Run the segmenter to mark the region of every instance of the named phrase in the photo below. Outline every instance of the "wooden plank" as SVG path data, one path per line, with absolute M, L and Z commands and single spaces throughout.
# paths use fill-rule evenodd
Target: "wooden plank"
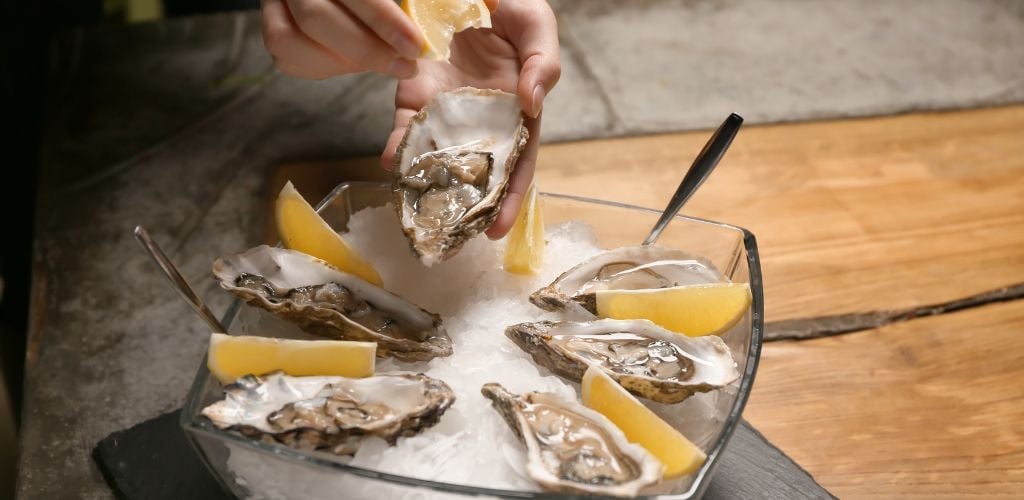
M 770 320 L 904 308 L 942 302 L 1024 281 L 1024 164 L 1024 106 L 983 110 L 752 127 L 743 129 L 720 167 L 685 209 L 684 213 L 747 227 L 757 235 L 761 250 L 766 290 L 766 317 Z M 542 189 L 659 208 L 669 199 L 684 171 L 710 134 L 697 132 L 544 145 L 541 150 L 538 177 Z M 373 157 L 285 166 L 276 173 L 275 188 L 290 176 L 312 200 L 342 179 L 383 179 Z
M 1024 489 L 1024 301 L 1016 301 L 888 326 L 878 330 L 801 342 L 770 343 L 763 353 L 752 398 L 745 412 L 745 417 L 839 497 L 889 498 L 894 497 L 962 498 L 974 495 L 1015 497 Z
M 946 301 L 1024 280 L 1024 155 L 1024 106 L 983 110 L 744 128 L 717 171 L 687 205 L 683 213 L 745 226 L 757 235 L 761 250 L 766 290 L 766 317 L 770 320 L 902 308 Z M 539 178 L 543 189 L 660 208 L 673 192 L 682 173 L 709 135 L 703 132 L 548 145 L 542 148 Z

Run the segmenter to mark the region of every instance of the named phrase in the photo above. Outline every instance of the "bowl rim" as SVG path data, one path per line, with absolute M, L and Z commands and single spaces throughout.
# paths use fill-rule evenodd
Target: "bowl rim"
M 258 452 L 268 453 L 279 458 L 298 462 L 317 467 L 326 467 L 348 474 L 399 485 L 465 495 L 487 495 L 502 498 L 559 499 L 570 498 L 575 496 L 557 493 L 509 490 L 415 478 L 398 474 L 383 472 L 338 462 L 276 443 L 266 443 L 216 428 L 210 423 L 198 418 L 203 389 L 211 377 L 205 363 L 206 351 L 188 392 L 179 419 L 179 423 L 193 447 L 222 488 L 231 493 L 231 489 L 216 472 L 196 439 L 195 433 L 222 441 L 226 440 Z M 707 452 L 707 458 L 694 477 L 688 490 L 679 493 L 648 495 L 635 498 L 663 500 L 683 500 L 700 497 L 709 485 L 720 458 L 739 424 L 755 379 L 763 341 L 764 315 L 763 285 L 757 244 L 754 234 L 745 228 L 725 223 L 677 214 L 674 218 L 719 226 L 739 231 L 742 235 L 746 257 L 752 298 L 751 309 L 751 333 L 746 362 L 734 402 L 727 415 L 720 435 Z M 658 214 L 661 210 L 624 203 L 566 194 L 541 192 L 542 197 L 568 200 Z M 346 181 L 337 185 L 314 208 L 319 211 L 347 191 L 354 188 L 373 189 L 391 188 L 385 183 L 358 181 Z M 235 298 L 220 321 L 225 325 L 231 324 L 241 305 L 241 300 Z

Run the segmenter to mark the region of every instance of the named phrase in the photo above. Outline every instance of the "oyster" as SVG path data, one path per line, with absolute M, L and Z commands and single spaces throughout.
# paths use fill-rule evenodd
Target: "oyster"
M 393 186 L 394 203 L 403 231 L 409 240 L 413 251 L 424 264 L 429 266 L 454 256 L 466 241 L 489 228 L 495 219 L 505 194 L 510 174 L 529 136 L 515 94 L 495 90 L 486 90 L 464 87 L 441 94 L 414 116 L 396 153 Z
M 491 400 L 494 407 L 527 448 L 527 474 L 547 491 L 580 492 L 616 496 L 634 496 L 643 488 L 661 481 L 663 466 L 654 456 L 638 445 L 628 442 L 621 430 L 601 414 L 578 403 L 567 401 L 551 393 L 533 392 L 521 395 L 513 394 L 499 384 L 489 383 L 482 387 L 481 393 Z
M 562 274 L 551 284 L 531 294 L 530 301 L 535 305 L 547 311 L 575 313 L 584 317 L 596 317 L 595 291 L 609 289 L 624 289 L 628 290 L 664 288 L 676 286 L 727 281 L 710 262 L 678 250 L 651 245 L 616 248 L 597 255 L 575 266 Z
M 303 330 L 316 335 L 338 339 L 377 342 L 377 357 L 391 356 L 406 361 L 426 360 L 452 354 L 452 345 L 438 315 L 426 311 L 400 297 L 355 276 L 339 271 L 320 260 L 297 251 L 263 245 L 241 254 L 219 259 L 213 264 L 213 271 L 223 288 L 230 291 L 250 304 L 263 308 L 300 326 Z
M 340 455 L 354 454 L 364 436 L 378 436 L 393 446 L 399 437 L 413 435 L 436 424 L 455 399 L 453 392 L 443 381 L 420 374 L 381 374 L 361 379 L 332 376 L 292 377 L 279 371 L 262 376 L 247 375 L 224 388 L 225 398 L 206 407 L 201 411 L 217 428 L 230 430 L 269 442 L 278 442 L 301 449 L 326 451 Z
M 663 403 L 677 403 L 697 392 L 707 392 L 724 386 L 736 380 L 739 374 L 728 347 L 721 338 L 713 335 L 691 338 L 668 331 L 647 320 L 613 320 L 608 319 L 582 323 L 574 322 L 551 322 L 523 323 L 507 327 L 504 334 L 531 356 L 535 362 L 568 379 L 577 382 L 581 381 L 588 365 L 596 365 L 633 394 Z

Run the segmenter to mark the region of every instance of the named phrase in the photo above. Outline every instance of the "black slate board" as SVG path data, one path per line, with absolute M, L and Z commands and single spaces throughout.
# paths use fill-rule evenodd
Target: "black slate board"
M 180 409 L 144 422 L 126 430 L 113 433 L 99 442 L 93 452 L 93 457 L 117 497 L 129 500 L 155 500 L 170 499 L 219 500 L 231 498 L 207 470 L 199 457 L 192 448 L 179 424 Z M 704 498 L 710 500 L 766 498 L 771 499 L 834 498 L 807 473 L 756 430 L 744 421 L 737 429 L 722 457 L 716 474 Z
M 709 500 L 744 499 L 778 499 L 783 500 L 836 498 L 815 481 L 813 477 L 779 449 L 772 444 L 758 431 L 744 420 L 739 425 L 722 455 L 716 472 L 703 498 Z
M 179 424 L 180 410 L 176 410 L 136 425 L 126 430 L 113 433 L 99 442 L 93 451 L 93 457 L 108 484 L 118 498 L 126 500 L 161 500 L 165 499 L 230 500 L 233 496 L 223 490 L 192 447 Z

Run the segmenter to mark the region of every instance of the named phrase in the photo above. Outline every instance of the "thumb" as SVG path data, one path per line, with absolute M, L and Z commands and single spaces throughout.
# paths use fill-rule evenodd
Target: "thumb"
M 393 164 L 397 149 L 406 133 L 409 123 L 416 112 L 410 109 L 402 108 L 398 108 L 395 113 L 393 129 L 388 139 L 380 159 L 381 166 L 386 170 L 392 170 Z
M 541 2 L 544 8 L 533 8 L 516 13 L 521 29 L 514 38 L 520 61 L 521 67 L 517 89 L 520 105 L 527 115 L 536 119 L 542 108 L 544 99 L 558 81 L 561 73 L 557 24 L 555 16 L 546 2 Z
M 535 55 L 526 61 L 521 72 L 517 92 L 522 109 L 532 118 L 538 117 L 543 107 L 544 99 L 557 82 L 560 76 L 560 65 L 558 59 L 539 55 Z

